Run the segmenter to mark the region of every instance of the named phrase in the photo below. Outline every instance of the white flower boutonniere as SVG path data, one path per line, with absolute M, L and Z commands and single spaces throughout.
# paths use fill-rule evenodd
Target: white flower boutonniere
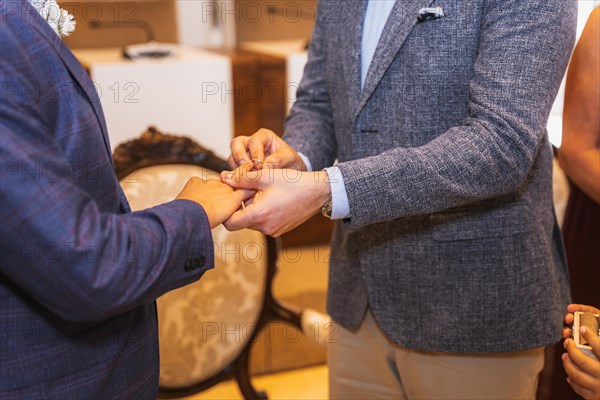
M 76 23 L 73 18 L 73 15 L 69 14 L 66 10 L 60 8 L 55 0 L 29 0 L 29 3 L 39 12 L 43 19 L 47 21 L 51 28 L 60 36 L 68 36 L 75 28 Z

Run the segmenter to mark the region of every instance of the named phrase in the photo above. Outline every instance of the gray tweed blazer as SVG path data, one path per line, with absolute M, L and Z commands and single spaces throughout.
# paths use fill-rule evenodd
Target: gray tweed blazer
M 574 44 L 577 9 L 575 0 L 399 0 L 389 16 L 362 91 L 360 86 L 361 30 L 367 2 L 360 0 L 322 0 L 297 100 L 286 122 L 285 141 L 309 158 L 315 170 L 330 166 L 337 158 L 348 194 L 352 218 L 337 224 L 333 237 L 327 310 L 337 322 L 349 329 L 358 329 L 368 304 L 385 335 L 400 345 L 415 349 L 456 352 L 507 352 L 537 347 L 559 341 L 563 315 L 569 299 L 568 273 L 552 204 L 552 153 L 545 126 Z M 421 7 L 441 6 L 446 17 L 418 23 L 417 15 Z

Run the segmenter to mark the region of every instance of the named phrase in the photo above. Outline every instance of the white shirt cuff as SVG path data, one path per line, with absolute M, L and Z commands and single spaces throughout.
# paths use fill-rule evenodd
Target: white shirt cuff
M 312 166 L 308 158 L 303 154 L 299 152 L 298 154 L 301 158 L 305 164 L 308 172 L 312 172 Z
M 350 216 L 350 207 L 343 177 L 339 168 L 335 166 L 324 169 L 328 175 L 331 189 L 332 201 L 332 210 L 331 219 L 335 220 L 349 218 Z

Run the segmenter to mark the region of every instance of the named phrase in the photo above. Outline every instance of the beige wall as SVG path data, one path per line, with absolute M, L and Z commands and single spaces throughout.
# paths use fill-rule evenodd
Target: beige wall
M 260 40 L 289 39 L 303 38 L 310 39 L 314 24 L 316 0 L 236 0 L 236 28 L 237 42 Z
M 152 26 L 157 41 L 168 42 L 178 42 L 175 6 L 174 0 L 158 0 L 151 1 L 59 1 L 60 5 L 74 15 L 77 24 L 76 29 L 71 36 L 65 38 L 65 42 L 73 49 L 82 48 L 117 47 L 137 43 L 146 42 L 146 33 L 137 27 L 136 21 L 146 21 Z M 94 21 L 113 23 L 120 23 L 124 27 L 93 29 L 88 25 Z

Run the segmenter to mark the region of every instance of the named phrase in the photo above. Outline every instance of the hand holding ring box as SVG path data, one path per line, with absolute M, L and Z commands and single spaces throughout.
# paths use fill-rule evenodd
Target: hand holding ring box
M 591 346 L 588 343 L 580 334 L 579 329 L 582 326 L 584 326 L 591 330 L 596 336 L 600 336 L 600 315 L 587 312 L 574 312 L 574 321 L 572 329 L 573 335 L 573 339 L 578 348 L 579 348 L 585 353 L 592 358 L 596 359 L 595 355 L 593 354 Z

